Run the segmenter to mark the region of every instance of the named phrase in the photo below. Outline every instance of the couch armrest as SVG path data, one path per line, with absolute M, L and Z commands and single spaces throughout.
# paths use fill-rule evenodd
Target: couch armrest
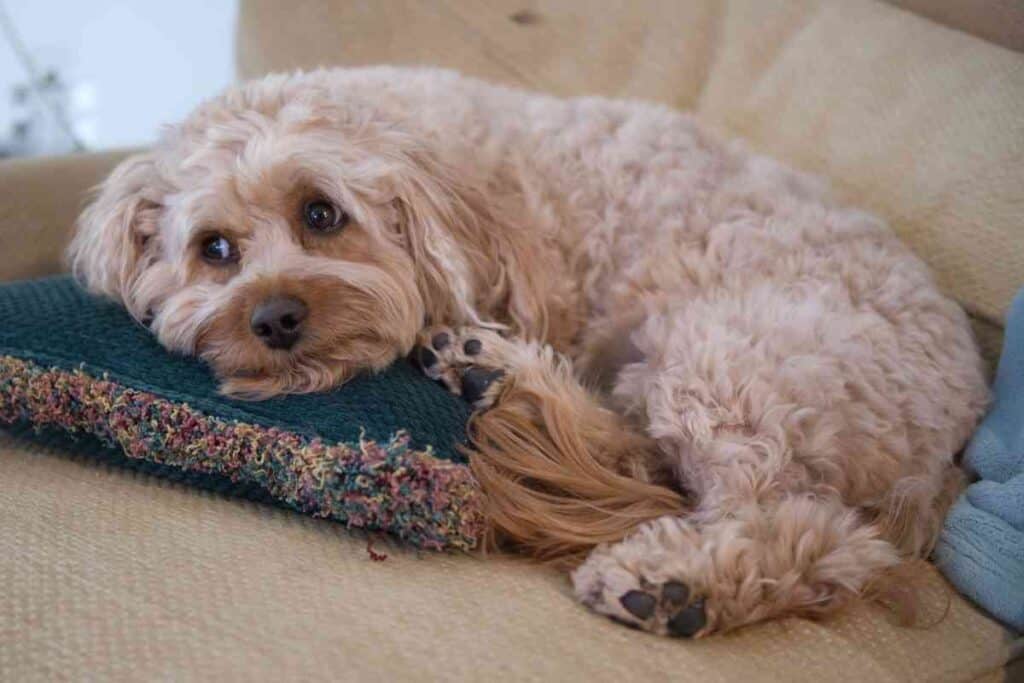
M 0 281 L 34 277 L 63 271 L 62 252 L 69 238 L 73 224 L 91 188 L 100 182 L 113 167 L 131 151 L 115 151 L 65 156 L 7 160 L 0 163 Z

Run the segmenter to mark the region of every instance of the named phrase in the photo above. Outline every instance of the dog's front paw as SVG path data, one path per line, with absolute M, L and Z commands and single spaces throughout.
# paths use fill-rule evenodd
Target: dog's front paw
M 454 329 L 444 326 L 432 326 L 419 333 L 417 344 L 412 353 L 412 358 L 419 366 L 426 376 L 440 382 L 451 392 L 461 396 L 477 410 L 485 409 L 494 404 L 510 367 L 515 345 L 491 330 L 467 327 Z

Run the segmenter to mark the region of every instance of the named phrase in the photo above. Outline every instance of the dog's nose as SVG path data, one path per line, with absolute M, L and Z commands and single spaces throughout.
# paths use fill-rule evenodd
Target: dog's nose
M 265 300 L 254 309 L 250 319 L 250 325 L 253 332 L 267 347 L 274 349 L 290 349 L 301 336 L 302 325 L 308 314 L 308 307 L 302 300 L 291 296 L 275 296 Z

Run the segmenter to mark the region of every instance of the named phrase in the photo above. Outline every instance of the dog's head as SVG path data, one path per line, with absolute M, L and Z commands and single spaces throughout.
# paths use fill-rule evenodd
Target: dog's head
M 75 273 L 93 290 L 120 300 L 137 320 L 149 326 L 166 348 L 203 357 L 221 377 L 225 392 L 250 397 L 319 390 L 338 384 L 360 369 L 380 369 L 409 350 L 426 318 L 476 323 L 474 274 L 487 268 L 485 255 L 473 248 L 480 222 L 451 167 L 438 161 L 421 139 L 374 108 L 289 79 L 269 80 L 234 91 L 202 107 L 151 151 L 125 160 L 99 189 L 98 196 L 82 216 L 68 254 Z

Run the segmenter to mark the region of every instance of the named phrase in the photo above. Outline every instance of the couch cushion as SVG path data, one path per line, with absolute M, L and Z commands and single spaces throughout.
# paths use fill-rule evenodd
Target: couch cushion
M 52 157 L 6 159 L 0 161 L 0 281 L 22 279 L 52 274 L 64 270 L 63 253 L 76 218 L 84 205 L 90 188 L 97 185 L 127 153 L 123 150 Z
M 999 45 L 1019 51 L 1024 51 L 1024 4 L 1017 0 L 887 0 L 888 2 L 952 28 L 958 29 Z
M 0 680 L 334 680 L 571 680 L 786 681 L 966 681 L 996 671 L 1021 643 L 953 593 L 930 568 L 925 583 L 926 628 L 901 628 L 890 623 L 882 609 L 863 605 L 827 623 L 788 619 L 697 642 L 663 639 L 623 628 L 594 615 L 574 601 L 565 576 L 512 558 L 477 559 L 449 554 L 419 554 L 381 539 L 374 540 L 375 562 L 367 550 L 367 539 L 330 522 L 194 490 L 167 481 L 99 465 L 38 446 L 23 446 L 0 433 L 0 578 Z
M 237 46 L 239 76 L 247 78 L 280 69 L 387 62 L 436 64 L 501 82 L 563 94 L 599 94 L 650 99 L 693 110 L 711 126 L 808 171 L 828 175 L 842 199 L 880 213 L 931 264 L 945 290 L 955 296 L 980 323 L 989 358 L 997 354 L 1003 314 L 1024 273 L 1024 116 L 1024 56 L 887 4 L 863 0 L 832 2 L 825 0 L 704 0 L 682 3 L 651 0 L 605 3 L 595 12 L 584 2 L 469 0 L 463 2 L 391 0 L 367 4 L 336 0 L 299 0 L 283 5 L 272 0 L 242 0 Z

